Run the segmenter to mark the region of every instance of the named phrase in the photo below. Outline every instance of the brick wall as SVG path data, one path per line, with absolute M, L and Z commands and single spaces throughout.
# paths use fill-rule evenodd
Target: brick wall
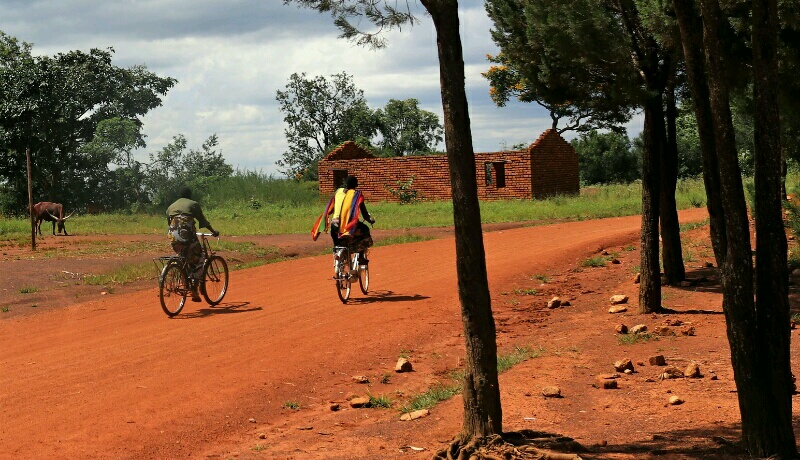
M 507 151 L 475 154 L 476 178 L 479 198 L 483 200 L 510 199 L 527 199 L 561 193 L 579 193 L 579 176 L 577 156 L 571 146 L 554 131 L 548 130 L 525 151 Z M 420 198 L 428 200 L 451 200 L 451 191 L 447 159 L 445 155 L 437 155 L 385 158 L 376 158 L 371 153 L 351 142 L 346 142 L 329 154 L 319 165 L 319 193 L 327 198 L 338 187 L 346 174 L 355 175 L 359 180 L 359 187 L 368 201 L 400 201 L 387 189 L 398 188 L 397 181 L 405 182 L 414 177 L 413 187 Z M 491 181 L 487 184 L 486 163 L 491 164 Z M 504 172 L 503 177 L 498 177 L 499 170 Z
M 531 162 L 532 175 L 531 190 L 533 198 L 542 198 L 559 194 L 573 195 L 580 193 L 580 183 L 578 157 L 573 147 L 567 142 L 554 129 L 549 129 L 541 134 L 539 138 L 529 147 Z

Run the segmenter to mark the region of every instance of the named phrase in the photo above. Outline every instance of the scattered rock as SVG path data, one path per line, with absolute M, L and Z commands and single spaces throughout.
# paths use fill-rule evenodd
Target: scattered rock
M 668 318 L 664 320 L 663 324 L 667 326 L 680 326 L 685 323 L 679 319 L 670 319 Z
M 409 421 L 414 420 L 428 416 L 430 413 L 428 409 L 423 409 L 414 411 L 402 414 L 400 418 L 401 421 Z
M 313 426 L 300 426 L 302 427 L 298 427 L 298 430 L 308 431 L 309 430 L 313 430 Z
M 256 419 L 254 418 L 250 418 L 248 419 L 249 423 L 256 423 Z
M 411 363 L 408 359 L 404 358 L 399 358 L 396 365 L 395 370 L 395 372 L 401 373 L 406 372 L 410 372 L 414 369 Z
M 631 359 L 627 358 L 626 359 L 620 360 L 615 362 L 613 366 L 614 366 L 615 370 L 619 372 L 623 372 L 628 369 L 632 371 L 634 370 L 634 367 L 632 362 Z
M 560 388 L 556 386 L 547 386 L 542 389 L 542 395 L 546 398 L 560 398 L 562 397 Z
M 621 261 L 619 259 L 615 258 L 611 260 L 611 263 L 614 264 L 621 264 Z
M 364 384 L 369 383 L 369 380 L 367 376 L 361 375 L 356 375 L 358 376 L 353 376 L 352 379 L 354 382 Z
M 666 365 L 666 361 L 663 355 L 655 355 L 648 358 L 650 365 L 659 366 L 664 366 Z
M 630 369 L 626 369 L 623 371 L 626 375 L 630 375 L 633 374 L 634 371 Z
M 338 403 L 330 403 L 329 408 L 332 411 L 338 411 L 340 408 L 340 404 Z
M 562 307 L 571 306 L 571 304 L 569 300 L 564 300 L 566 301 L 562 301 L 561 304 Z
M 634 278 L 633 281 L 634 284 L 639 284 L 641 280 L 641 273 L 637 273 Z
M 684 372 L 685 377 L 690 378 L 701 378 L 702 376 L 699 365 L 697 363 L 693 362 L 689 364 Z
M 258 435 L 259 439 L 266 439 L 267 437 L 266 433 L 259 433 Z
M 558 297 L 554 297 L 547 303 L 547 307 L 551 309 L 559 308 L 562 304 L 562 300 Z
M 695 336 L 696 332 L 694 326 L 683 326 L 680 330 L 680 334 L 687 336 Z
M 628 327 L 624 324 L 618 324 L 615 329 L 618 334 L 627 334 L 628 332 Z
M 618 375 L 616 374 L 604 374 L 596 376 L 594 386 L 601 389 L 617 389 L 618 387 L 617 381 L 616 379 Z
M 661 326 L 656 326 L 653 331 L 656 335 L 663 336 L 674 336 L 676 335 L 674 331 L 668 326 L 660 325 Z
M 672 395 L 669 399 L 669 404 L 672 405 L 679 405 L 684 403 L 684 402 L 680 397 Z
M 361 408 L 366 406 L 369 405 L 370 400 L 366 397 L 357 397 L 352 399 L 351 399 L 349 403 L 352 408 Z
M 718 380 L 718 376 L 714 373 L 712 372 L 710 375 L 709 379 L 712 380 Z
M 714 267 L 714 264 L 710 262 L 706 261 L 704 264 L 704 265 L 706 268 L 710 268 Z
M 616 305 L 609 308 L 609 313 L 615 314 L 616 313 L 621 313 L 627 311 L 627 307 L 618 305 Z
M 673 366 L 668 366 L 664 371 L 661 376 L 662 379 L 670 379 L 683 378 L 685 374 L 681 370 Z
M 644 324 L 637 324 L 629 329 L 630 334 L 637 334 L 646 332 L 648 329 L 646 325 Z
M 691 280 L 685 279 L 687 280 L 684 280 L 679 283 L 680 287 L 691 287 L 695 285 L 695 284 L 696 283 Z
M 610 297 L 610 302 L 613 306 L 614 305 L 624 304 L 628 302 L 629 298 L 627 295 L 618 294 Z

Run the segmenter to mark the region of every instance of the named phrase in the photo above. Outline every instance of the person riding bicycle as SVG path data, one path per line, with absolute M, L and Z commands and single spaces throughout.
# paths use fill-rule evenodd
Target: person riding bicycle
M 203 261 L 201 260 L 202 252 L 201 244 L 196 234 L 195 218 L 201 228 L 207 228 L 215 237 L 219 235 L 219 231 L 215 231 L 204 215 L 200 204 L 192 199 L 192 193 L 190 187 L 182 187 L 179 192 L 180 197 L 167 208 L 168 234 L 173 250 L 182 257 L 186 258 L 191 271 L 190 276 L 197 280 L 202 278 Z M 197 302 L 201 301 L 198 291 L 198 283 L 192 283 L 192 301 Z
M 312 236 L 315 241 L 321 232 L 320 227 L 323 219 L 325 223 L 324 232 L 330 225 L 330 233 L 334 247 L 346 245 L 346 239 L 353 239 L 353 245 L 360 255 L 359 261 L 363 265 L 367 265 L 369 261 L 366 256 L 366 251 L 373 243 L 369 227 L 358 219 L 361 214 L 369 222 L 374 225 L 375 219 L 368 213 L 363 195 L 360 191 L 356 190 L 359 182 L 355 176 L 350 175 L 345 178 L 344 185 L 336 190 L 325 210 L 312 229 Z

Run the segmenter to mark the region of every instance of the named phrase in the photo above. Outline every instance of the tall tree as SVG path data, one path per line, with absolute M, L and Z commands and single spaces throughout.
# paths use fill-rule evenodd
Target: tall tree
M 32 46 L 0 32 L 0 150 L 7 154 L 0 157 L 0 177 L 14 183 L 25 174 L 24 151 L 30 147 L 33 164 L 34 192 L 39 199 L 58 199 L 67 203 L 78 201 L 83 185 L 83 173 L 94 168 L 105 168 L 107 164 L 93 164 L 90 157 L 81 154 L 80 148 L 91 140 L 100 121 L 114 117 L 130 120 L 141 126 L 140 117 L 161 104 L 161 98 L 176 83 L 175 79 L 158 77 L 141 65 L 127 69 L 117 67 L 112 64 L 113 49 L 67 52 L 50 56 L 32 56 Z M 26 203 L 25 187 L 19 187 L 17 195 L 20 203 Z
M 788 311 L 785 238 L 780 208 L 780 120 L 778 114 L 776 45 L 777 5 L 773 0 L 754 0 L 752 13 L 754 89 L 758 105 L 756 151 L 756 223 L 757 231 L 755 291 L 753 287 L 753 269 L 747 213 L 736 150 L 730 104 L 729 76 L 725 68 L 725 59 L 730 57 L 724 37 L 730 36 L 726 31 L 730 26 L 717 0 L 699 0 L 703 21 L 698 21 L 693 0 L 673 0 L 687 60 L 687 72 L 694 97 L 703 146 L 704 165 L 719 171 L 719 175 L 705 173 L 707 186 L 717 186 L 709 192 L 709 212 L 712 196 L 719 206 L 712 215 L 712 238 L 719 240 L 714 247 L 721 270 L 724 308 L 742 422 L 742 437 L 746 447 L 753 456 L 786 459 L 798 457 L 791 417 L 791 375 L 789 362 Z M 702 96 L 707 87 L 708 99 Z
M 642 210 L 641 255 L 642 282 L 640 286 L 639 312 L 650 312 L 660 310 L 659 228 L 662 174 L 661 161 L 665 153 L 666 135 L 663 97 L 667 83 L 675 68 L 673 59 L 647 27 L 638 8 L 640 3 L 630 0 L 617 0 L 610 2 L 595 2 L 588 0 L 571 0 L 560 2 L 541 0 L 487 0 L 486 9 L 495 26 L 491 36 L 501 49 L 502 73 L 510 74 L 504 87 L 493 87 L 494 95 L 518 92 L 529 100 L 542 100 L 553 106 L 572 106 L 587 109 L 601 107 L 606 111 L 593 111 L 596 117 L 641 107 L 645 115 L 642 172 Z M 682 267 L 677 210 L 669 210 L 675 218 L 662 221 L 662 233 L 675 235 L 664 239 L 665 244 L 678 244 L 670 253 L 678 257 L 665 260 L 665 265 L 675 263 Z M 680 277 L 681 270 L 668 270 Z
M 399 100 L 391 99 L 383 109 L 379 109 L 376 113 L 378 121 L 378 130 L 381 136 L 379 143 L 380 148 L 390 152 L 396 156 L 403 156 L 418 153 L 428 153 L 433 151 L 438 144 L 442 141 L 443 129 L 436 114 L 418 108 L 418 99 L 411 99 Z
M 277 163 L 289 177 L 317 180 L 317 165 L 327 152 L 347 140 L 371 139 L 377 130 L 377 119 L 374 112 L 368 106 L 362 90 L 356 87 L 351 76 L 343 72 L 331 76 L 330 81 L 323 76 L 308 78 L 305 73 L 299 74 L 292 74 L 284 91 L 278 90 L 275 95 L 287 125 L 285 133 L 289 149 Z
M 461 455 L 465 458 L 489 435 L 496 435 L 502 433 L 502 414 L 497 374 L 496 335 L 490 300 L 481 225 L 473 147 L 465 86 L 464 62 L 459 29 L 458 1 L 454 0 L 419 0 L 433 21 L 436 31 L 440 71 L 440 81 L 444 118 L 445 139 L 450 175 L 454 213 L 457 277 L 467 355 L 463 392 L 464 410 L 464 421 L 461 433 L 447 455 L 454 457 Z M 332 14 L 344 37 L 367 45 L 380 46 L 384 44 L 377 33 L 363 33 L 350 24 L 351 18 L 366 18 L 381 31 L 415 22 L 415 17 L 408 4 L 403 8 L 397 9 L 387 3 L 370 0 L 284 0 Z

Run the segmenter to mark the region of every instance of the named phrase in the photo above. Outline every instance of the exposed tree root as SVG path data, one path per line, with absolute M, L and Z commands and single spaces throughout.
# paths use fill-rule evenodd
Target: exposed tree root
M 436 453 L 433 460 L 577 460 L 582 460 L 576 452 L 584 452 L 588 450 L 571 438 L 549 433 L 539 432 L 528 430 L 517 431 L 479 438 L 473 438 L 465 441 L 459 438 L 455 439 L 448 448 Z

